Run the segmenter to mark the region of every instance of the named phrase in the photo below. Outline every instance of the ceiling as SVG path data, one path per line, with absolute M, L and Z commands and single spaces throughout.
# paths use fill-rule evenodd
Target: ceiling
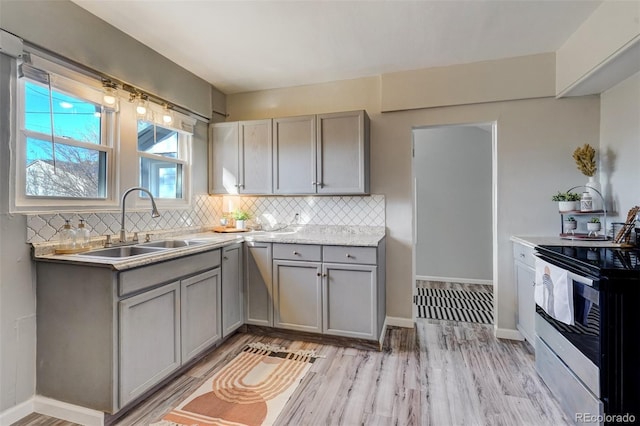
M 136 1 L 72 0 L 77 4 L 197 75 L 227 94 L 356 78 L 400 71 L 519 56 L 556 51 L 602 1 L 526 0 L 372 1 L 251 1 L 174 0 Z

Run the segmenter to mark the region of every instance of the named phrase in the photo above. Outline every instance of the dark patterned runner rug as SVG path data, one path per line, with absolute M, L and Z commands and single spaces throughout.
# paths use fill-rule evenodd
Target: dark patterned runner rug
M 493 324 L 493 294 L 489 292 L 445 289 L 417 288 L 417 293 L 414 297 L 414 302 L 417 306 L 418 312 L 418 318 L 448 320 L 487 324 Z

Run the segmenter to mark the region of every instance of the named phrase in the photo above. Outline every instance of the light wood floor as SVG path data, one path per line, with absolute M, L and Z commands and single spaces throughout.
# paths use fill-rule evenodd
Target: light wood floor
M 241 333 L 236 335 L 186 373 L 171 383 L 119 421 L 119 425 L 146 425 L 157 420 L 182 398 L 198 387 L 204 379 L 214 373 L 239 352 L 244 344 L 255 341 L 269 342 L 288 347 L 314 349 L 323 357 L 316 361 L 277 420 L 277 425 L 507 425 L 559 425 L 570 424 L 534 370 L 533 354 L 526 343 L 494 339 L 491 326 L 448 321 L 418 320 L 416 329 L 390 328 L 387 332 L 383 351 L 362 350 Z M 34 414 L 14 424 L 20 426 L 48 425 L 67 426 L 72 424 Z

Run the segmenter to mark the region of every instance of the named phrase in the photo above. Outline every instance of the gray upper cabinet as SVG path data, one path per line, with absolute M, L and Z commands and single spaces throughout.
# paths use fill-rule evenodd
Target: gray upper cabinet
M 261 120 L 223 123 L 215 123 L 211 127 L 210 164 L 210 192 L 216 194 L 272 194 L 272 123 L 271 119 Z
M 355 111 L 317 115 L 317 122 L 316 186 L 318 194 L 358 194 L 369 193 L 369 119 L 365 111 Z
M 369 138 L 369 118 L 364 110 L 356 111 L 273 119 L 273 143 L 274 149 L 273 158 L 274 194 L 369 194 L 370 143 Z
M 216 123 L 211 126 L 211 138 L 209 154 L 210 158 L 210 192 L 217 194 L 237 193 L 239 183 L 239 172 L 238 168 L 239 156 L 239 127 L 237 122 L 231 122 L 229 123 Z
M 226 337 L 242 325 L 244 320 L 243 307 L 244 303 L 243 296 L 242 267 L 242 244 L 233 244 L 222 249 L 222 336 Z
M 273 120 L 273 171 L 274 193 L 279 194 L 308 194 L 316 192 L 316 117 L 315 115 L 297 117 L 279 118 Z

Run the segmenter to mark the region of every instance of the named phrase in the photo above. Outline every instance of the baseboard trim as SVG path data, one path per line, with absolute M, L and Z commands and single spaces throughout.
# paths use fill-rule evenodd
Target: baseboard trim
M 489 285 L 493 286 L 493 281 L 491 280 L 474 279 L 466 278 L 445 277 L 427 276 L 418 275 L 414 278 L 417 280 L 430 281 L 451 282 L 467 284 L 474 284 Z
M 414 328 L 416 322 L 412 319 L 408 318 L 395 317 L 387 316 L 385 320 L 385 325 L 388 326 L 393 326 L 405 328 Z
M 71 422 L 88 426 L 104 426 L 104 413 L 99 411 L 85 408 L 53 399 L 40 396 L 33 397 L 33 411 L 45 415 Z
M 522 341 L 525 340 L 523 335 L 519 331 L 515 329 L 506 329 L 494 327 L 494 333 L 496 338 L 502 339 Z
M 30 414 L 34 413 L 34 399 L 30 397 L 30 399 L 8 409 L 0 413 L 0 425 L 10 425 L 22 419 Z

